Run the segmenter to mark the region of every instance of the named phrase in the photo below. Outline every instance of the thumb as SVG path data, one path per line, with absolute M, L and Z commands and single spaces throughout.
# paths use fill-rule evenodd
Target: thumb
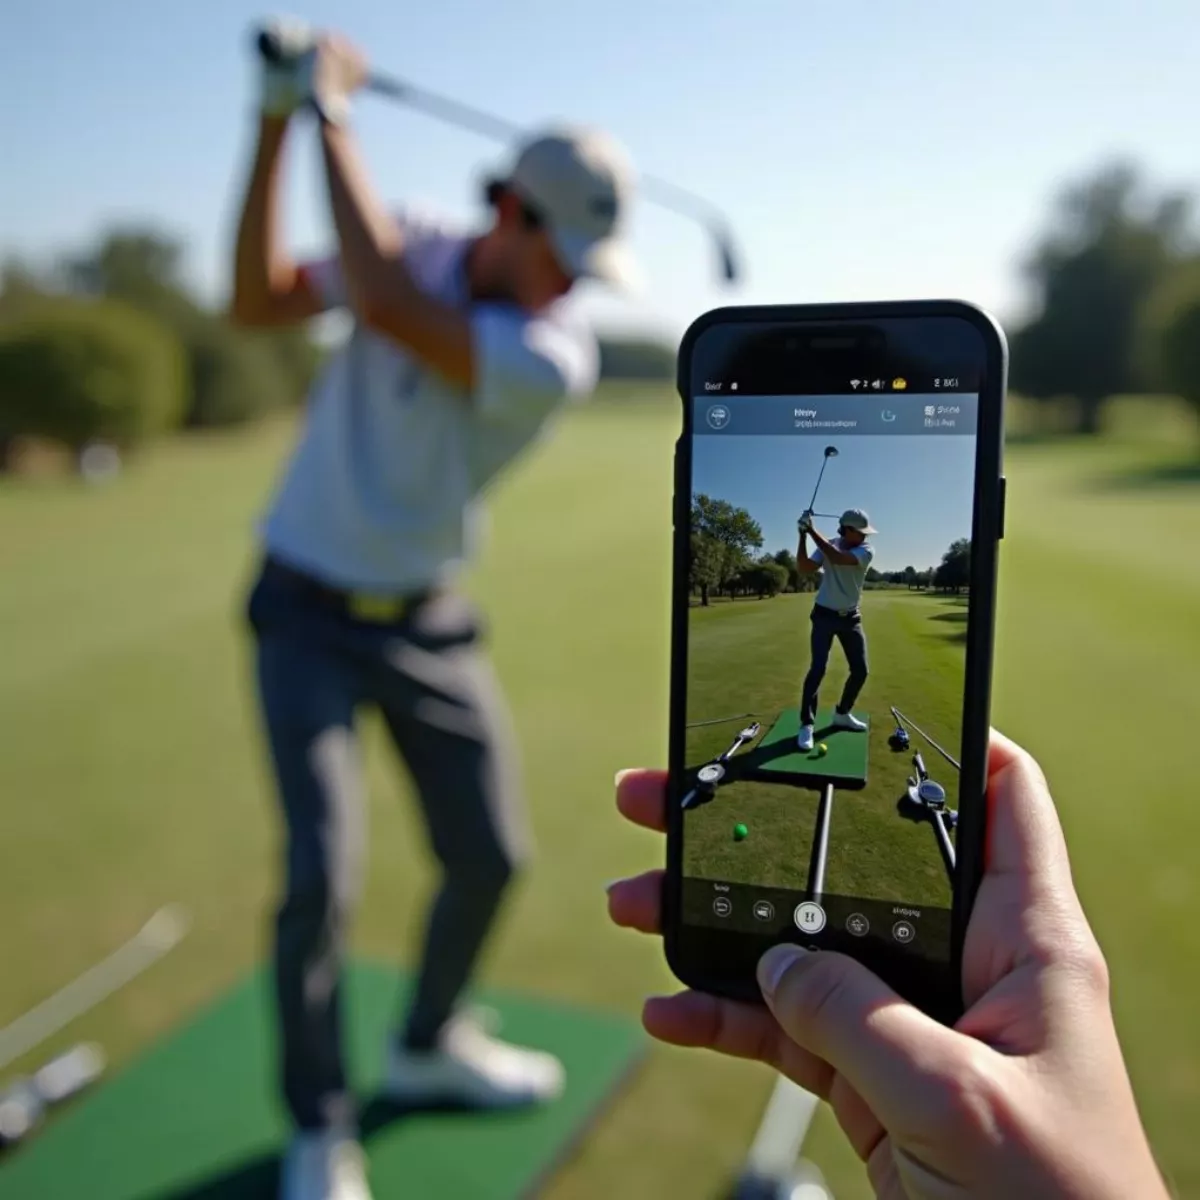
M 856 1090 L 886 1128 L 894 1123 L 908 1124 L 927 1104 L 939 1103 L 940 1081 L 946 1079 L 961 1056 L 961 1036 L 943 1026 L 897 995 L 877 976 L 852 958 L 831 952 L 809 952 L 795 945 L 778 945 L 766 952 L 758 966 L 758 982 L 768 1005 L 780 1027 L 802 1047 L 826 1062 Z

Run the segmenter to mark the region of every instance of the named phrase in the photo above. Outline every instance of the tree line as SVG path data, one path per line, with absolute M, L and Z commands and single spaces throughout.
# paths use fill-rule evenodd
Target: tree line
M 1031 399 L 1072 411 L 1070 426 L 1078 433 L 1093 434 L 1101 431 L 1106 400 L 1114 396 L 1141 393 L 1170 394 L 1183 398 L 1200 418 L 1200 241 L 1193 215 L 1195 199 L 1187 190 L 1153 187 L 1130 162 L 1114 162 L 1066 186 L 1055 201 L 1047 226 L 1022 265 L 1032 302 L 1029 318 L 1010 332 L 1010 380 L 1013 390 Z
M 153 435 L 170 431 L 235 426 L 302 403 L 327 352 L 306 327 L 248 331 L 230 324 L 222 311 L 204 303 L 187 282 L 184 242 L 150 226 L 109 229 L 82 251 L 59 254 L 50 265 L 37 268 L 16 259 L 0 264 L 0 471 L 11 465 L 15 449 L 25 440 L 36 439 L 63 445 L 81 461 L 88 446 L 101 442 L 126 452 Z M 601 378 L 667 380 L 674 376 L 674 347 L 645 337 L 601 338 Z
M 708 606 L 715 596 L 770 598 L 785 592 L 814 592 L 819 586 L 821 575 L 799 571 L 794 554 L 788 549 L 762 553 L 764 537 L 761 526 L 747 510 L 700 492 L 693 497 L 690 516 L 689 588 L 701 606 Z M 910 565 L 900 571 L 882 572 L 870 567 L 866 576 L 866 586 L 905 586 L 912 590 L 934 590 L 958 593 L 969 586 L 970 562 L 970 539 L 954 540 L 937 566 L 919 570 Z

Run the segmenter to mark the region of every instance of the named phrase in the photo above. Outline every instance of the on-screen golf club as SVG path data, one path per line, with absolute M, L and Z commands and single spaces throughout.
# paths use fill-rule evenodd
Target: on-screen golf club
M 946 807 L 946 792 L 943 786 L 930 777 L 924 763 L 923 757 L 919 752 L 913 755 L 914 777 L 909 777 L 906 797 L 912 809 L 926 817 L 933 826 L 942 858 L 948 873 L 952 876 L 956 867 L 956 856 L 950 833 L 957 825 L 957 812 Z
M 415 86 L 390 74 L 374 72 L 367 79 L 366 90 L 447 123 L 507 144 L 524 133 L 520 126 L 506 119 Z M 663 209 L 696 222 L 707 231 L 717 252 L 721 278 L 729 285 L 739 281 L 741 272 L 728 219 L 705 199 L 668 181 L 640 173 L 639 180 L 643 198 Z M 305 47 L 296 38 L 289 38 L 281 24 L 270 22 L 254 27 L 253 41 L 258 54 L 268 61 L 284 62 L 291 56 L 304 53 Z
M 907 740 L 906 727 L 910 728 L 918 734 L 956 770 L 961 771 L 960 763 L 932 738 L 910 719 L 904 716 L 896 707 L 892 706 L 890 710 L 897 723 L 897 730 L 888 741 L 892 745 L 892 738 L 898 738 L 898 734 L 903 732 Z M 903 746 L 893 745 L 893 749 L 907 748 L 908 743 L 905 739 Z
M 698 796 L 713 797 L 726 775 L 726 764 L 742 747 L 757 737 L 761 729 L 760 723 L 755 722 L 740 731 L 729 747 L 719 756 L 699 769 L 696 784 L 683 798 L 681 807 L 686 810 Z
M 839 452 L 835 446 L 829 445 L 824 450 L 821 466 L 808 509 L 809 515 L 823 515 L 827 516 L 830 514 L 816 514 L 814 510 L 816 501 L 827 464 L 831 458 L 837 457 Z

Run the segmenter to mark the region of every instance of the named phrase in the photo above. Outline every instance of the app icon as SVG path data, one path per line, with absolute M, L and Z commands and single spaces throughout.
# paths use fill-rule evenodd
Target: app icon
M 721 430 L 729 424 L 731 414 L 727 406 L 720 404 L 714 404 L 707 410 L 706 419 L 710 427 L 716 430 Z
M 769 921 L 774 918 L 775 912 L 773 905 L 768 900 L 759 900 L 754 905 L 752 910 L 755 918 L 761 921 Z
M 903 944 L 907 944 L 914 940 L 916 935 L 915 929 L 911 923 L 902 920 L 895 924 L 892 931 L 893 937 L 896 941 Z
M 713 911 L 715 915 L 722 918 L 729 916 L 732 910 L 732 905 L 730 900 L 725 896 L 717 896 L 713 902 Z
M 847 919 L 845 925 L 846 929 L 852 936 L 859 937 L 863 937 L 869 932 L 870 926 L 868 919 L 862 913 L 853 913 Z

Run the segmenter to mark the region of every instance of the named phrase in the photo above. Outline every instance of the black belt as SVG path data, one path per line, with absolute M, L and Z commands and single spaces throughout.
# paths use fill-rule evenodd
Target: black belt
M 860 611 L 858 607 L 845 610 L 839 610 L 820 604 L 814 603 L 813 607 L 827 614 L 843 618 L 856 618 L 860 616 Z
M 406 593 L 384 592 L 340 588 L 326 583 L 269 555 L 263 564 L 262 575 L 266 581 L 273 578 L 303 593 L 323 606 L 357 620 L 384 624 L 398 622 L 438 595 L 437 588 Z

